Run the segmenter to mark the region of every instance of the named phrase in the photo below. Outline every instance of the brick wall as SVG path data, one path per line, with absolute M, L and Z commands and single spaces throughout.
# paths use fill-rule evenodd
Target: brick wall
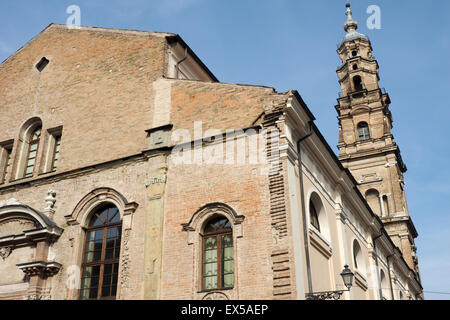
M 163 75 L 166 43 L 164 37 L 126 32 L 118 32 L 91 30 L 69 30 L 65 26 L 51 25 L 0 66 L 0 142 L 18 138 L 20 126 L 34 115 L 42 119 L 44 129 L 60 126 L 64 127 L 60 154 L 61 158 L 58 170 L 63 171 L 138 153 L 145 147 L 145 130 L 150 127 L 150 102 L 152 94 L 152 82 Z M 43 56 L 51 61 L 41 73 L 36 70 L 35 66 Z

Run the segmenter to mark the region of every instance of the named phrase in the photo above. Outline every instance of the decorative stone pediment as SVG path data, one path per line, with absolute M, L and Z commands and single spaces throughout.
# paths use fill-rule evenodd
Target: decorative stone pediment
M 121 218 L 130 215 L 130 221 L 124 221 L 124 228 L 128 223 L 131 228 L 131 215 L 135 212 L 138 207 L 138 204 L 134 202 L 128 202 L 126 198 L 122 194 L 111 188 L 99 188 L 92 191 L 80 200 L 71 214 L 65 216 L 68 225 L 85 225 L 88 214 L 94 210 L 100 203 L 107 202 L 114 204 L 119 210 L 121 214 Z
M 11 246 L 13 247 L 24 243 L 28 244 L 39 241 L 46 240 L 50 242 L 54 241 L 61 235 L 63 230 L 56 225 L 56 223 L 44 214 L 28 206 L 14 202 L 14 205 L 10 200 L 8 204 L 0 207 L 0 248 Z
M 188 223 L 182 224 L 183 230 L 188 233 L 188 244 L 193 244 L 195 240 L 195 236 L 201 232 L 201 229 L 204 222 L 212 217 L 221 215 L 226 217 L 230 221 L 232 225 L 233 231 L 237 238 L 243 237 L 242 223 L 246 217 L 242 215 L 238 215 L 234 209 L 227 205 L 222 203 L 212 203 L 202 207 L 193 215 L 191 219 Z

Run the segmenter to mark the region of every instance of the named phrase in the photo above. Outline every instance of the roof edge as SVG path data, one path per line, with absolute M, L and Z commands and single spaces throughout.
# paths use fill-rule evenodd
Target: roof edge
M 214 82 L 220 82 L 216 77 L 202 61 L 195 53 L 186 43 L 181 37 L 180 35 L 176 34 L 170 34 L 166 36 L 166 39 L 169 44 L 176 43 L 176 42 L 180 44 L 180 45 L 188 50 L 189 55 L 191 55 L 194 59 L 205 71 L 208 75 L 213 81 Z

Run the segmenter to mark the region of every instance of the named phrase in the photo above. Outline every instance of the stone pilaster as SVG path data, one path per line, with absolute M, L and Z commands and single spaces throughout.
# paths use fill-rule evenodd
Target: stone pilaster
M 147 194 L 145 210 L 145 234 L 144 257 L 144 289 L 143 298 L 149 300 L 160 299 L 161 295 L 162 255 L 163 229 L 164 217 L 164 199 L 167 177 L 167 153 L 163 152 L 149 157 L 149 166 L 148 177 L 146 182 Z

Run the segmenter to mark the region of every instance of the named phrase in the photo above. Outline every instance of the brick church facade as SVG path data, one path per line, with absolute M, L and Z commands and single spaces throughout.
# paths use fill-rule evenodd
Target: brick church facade
M 371 56 L 371 43 L 356 31 L 357 26 L 348 7 L 347 33 L 338 52 L 344 64 L 337 70 L 343 93 L 337 105 L 340 129 L 338 159 L 314 123 L 315 119 L 297 91 L 280 93 L 268 87 L 221 83 L 177 34 L 84 27 L 73 28 L 53 23 L 0 65 L 0 299 L 305 299 L 310 292 L 345 290 L 340 273 L 346 264 L 355 275 L 351 290 L 344 292 L 341 299 L 423 299 L 414 241 L 417 235 L 407 209 L 402 180 L 406 170 L 391 132 L 392 124 L 388 96 L 378 88 L 378 64 Z

